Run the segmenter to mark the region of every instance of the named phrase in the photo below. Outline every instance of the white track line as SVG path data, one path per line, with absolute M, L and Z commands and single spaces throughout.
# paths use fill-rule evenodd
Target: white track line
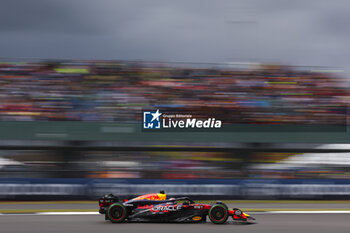
M 43 215 L 99 215 L 99 213 L 97 212 L 41 212 L 36 214 Z

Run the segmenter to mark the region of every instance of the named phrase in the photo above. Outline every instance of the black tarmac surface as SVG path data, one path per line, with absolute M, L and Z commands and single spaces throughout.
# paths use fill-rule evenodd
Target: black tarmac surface
M 108 221 L 104 221 L 103 216 L 95 215 L 76 216 L 63 215 L 65 216 L 21 215 L 4 215 L 0 216 L 0 232 L 9 233 L 30 233 L 51 232 L 49 233 L 63 232 L 67 233 L 72 232 L 92 233 L 103 232 L 123 232 L 130 233 L 134 232 L 151 233 L 207 233 L 232 232 L 239 233 L 243 232 L 248 233 L 252 232 L 257 233 L 337 233 L 345 233 L 350 231 L 350 214 L 259 214 L 255 216 L 258 222 L 255 224 L 246 225 L 234 224 L 231 219 L 227 224 L 221 225 L 214 225 L 207 220 L 207 223 L 189 224 L 142 223 L 133 223 L 113 224 Z
M 213 225 L 208 218 L 206 223 L 190 224 L 141 223 L 135 223 L 113 224 L 108 221 L 104 221 L 104 215 L 22 215 L 16 214 L 4 215 L 0 215 L 0 233 L 42 233 L 51 232 L 49 233 L 63 232 L 68 233 L 73 232 L 92 233 L 107 232 L 123 232 L 130 233 L 134 232 L 143 233 L 204 233 L 208 232 L 212 233 L 227 232 L 237 233 L 244 232 L 248 233 L 252 232 L 257 233 L 322 233 L 345 233 L 350 232 L 350 214 L 331 213 L 327 214 L 323 213 L 299 214 L 254 213 L 251 215 L 257 219 L 257 223 L 248 225 L 234 223 L 231 219 L 227 224 L 221 225 Z M 84 203 L 34 203 L 29 203 L 25 204 L 2 202 L 0 205 L 0 212 L 4 212 L 13 210 L 18 211 L 35 209 L 44 212 L 48 210 L 52 211 L 57 210 L 70 210 L 74 212 L 84 211 L 97 211 L 99 205 L 90 202 Z M 245 203 L 228 204 L 230 208 L 235 207 L 246 209 L 277 209 L 281 210 L 306 209 L 320 210 L 324 209 L 333 210 L 350 209 L 350 205 L 347 201 L 346 203 Z

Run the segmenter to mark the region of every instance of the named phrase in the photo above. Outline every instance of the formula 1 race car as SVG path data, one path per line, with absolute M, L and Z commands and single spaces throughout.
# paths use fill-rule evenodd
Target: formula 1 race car
M 105 215 L 105 220 L 109 220 L 113 223 L 132 222 L 170 222 L 187 223 L 206 222 L 207 215 L 213 224 L 224 224 L 230 215 L 235 221 L 246 223 L 254 222 L 254 218 L 238 209 L 234 208 L 231 210 L 228 209 L 227 205 L 219 201 L 214 204 L 196 204 L 194 201 L 187 197 L 174 198 L 166 199 L 166 195 L 163 190 L 159 193 L 146 194 L 123 202 L 120 202 L 118 198 L 112 194 L 106 195 L 99 199 L 99 213 Z

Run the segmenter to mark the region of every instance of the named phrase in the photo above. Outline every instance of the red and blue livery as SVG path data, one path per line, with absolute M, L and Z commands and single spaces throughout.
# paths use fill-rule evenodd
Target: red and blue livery
M 230 216 L 236 221 L 247 223 L 254 222 L 254 218 L 238 209 L 234 208 L 230 211 L 227 205 L 219 201 L 213 204 L 199 204 L 187 197 L 183 197 L 166 199 L 166 195 L 163 190 L 159 193 L 155 193 L 139 196 L 130 200 L 125 200 L 124 202 L 120 202 L 118 197 L 111 194 L 105 195 L 99 199 L 99 213 L 105 215 L 105 219 L 109 220 L 113 223 L 134 222 L 166 222 L 193 223 L 206 222 L 207 216 L 213 224 L 222 224 L 226 222 Z

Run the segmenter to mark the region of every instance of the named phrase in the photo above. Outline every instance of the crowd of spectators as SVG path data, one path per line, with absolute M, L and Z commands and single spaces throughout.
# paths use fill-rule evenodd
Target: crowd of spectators
M 170 65 L 115 61 L 35 61 L 25 62 L 0 62 L 0 121 L 87 121 L 122 122 L 140 122 L 142 116 L 141 111 L 145 109 L 160 109 L 164 111 L 184 112 L 205 117 L 213 117 L 229 123 L 310 124 L 332 124 L 341 125 L 346 124 L 346 113 L 349 100 L 349 93 L 343 78 L 333 73 L 328 73 L 309 70 L 299 70 L 289 67 L 260 65 L 246 69 L 241 69 L 225 67 L 215 68 L 193 68 Z

